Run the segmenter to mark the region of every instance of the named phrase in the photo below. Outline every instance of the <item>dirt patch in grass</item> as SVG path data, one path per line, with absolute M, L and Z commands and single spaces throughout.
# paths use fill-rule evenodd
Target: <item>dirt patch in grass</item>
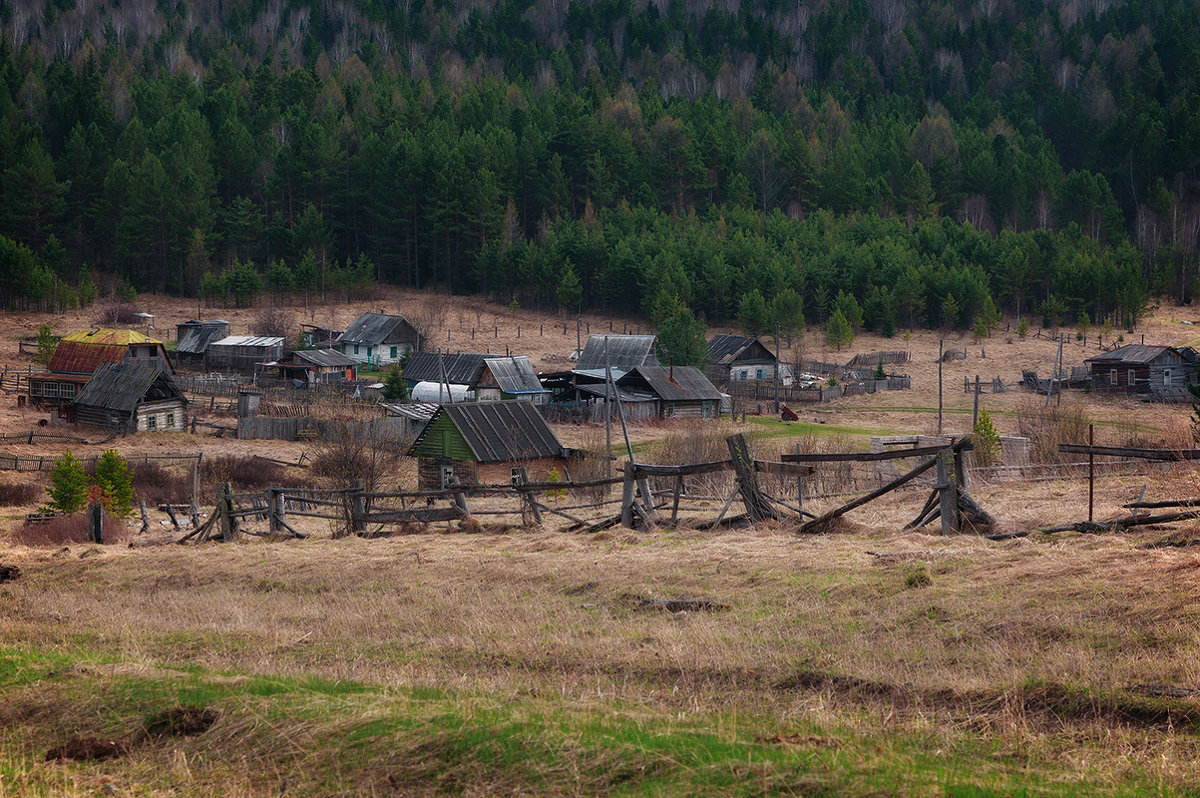
M 85 737 L 75 737 L 60 745 L 49 749 L 44 757 L 46 762 L 72 760 L 79 761 L 109 759 L 119 757 L 129 753 L 130 747 L 127 742 L 120 740 Z
M 174 706 L 151 718 L 146 726 L 145 735 L 149 738 L 157 738 L 199 735 L 208 730 L 217 721 L 218 713 L 214 710 L 206 707 L 188 706 Z

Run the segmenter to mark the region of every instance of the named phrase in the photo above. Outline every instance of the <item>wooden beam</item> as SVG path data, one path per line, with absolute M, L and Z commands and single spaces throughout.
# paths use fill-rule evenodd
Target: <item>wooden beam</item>
M 958 451 L 965 451 L 973 449 L 973 444 L 967 437 L 955 444 L 921 447 L 897 451 L 834 453 L 783 453 L 780 458 L 786 463 L 846 462 L 871 462 L 934 456 L 943 449 L 953 448 Z
M 1058 450 L 1063 453 L 1084 454 L 1162 461 L 1185 461 L 1200 460 L 1200 449 L 1153 449 L 1101 446 L 1092 446 L 1081 444 L 1062 443 L 1058 445 Z
M 805 524 L 798 530 L 802 534 L 808 534 L 819 533 L 820 527 L 829 521 L 846 513 L 894 490 L 934 467 L 938 461 L 935 457 L 918 465 L 906 474 L 872 492 L 852 501 Z
M 747 441 L 744 434 L 738 433 L 727 437 L 726 441 L 731 455 L 732 464 L 737 477 L 737 481 L 748 516 L 755 522 L 768 519 L 777 519 L 779 514 L 762 495 L 757 478 L 754 461 L 750 454 Z

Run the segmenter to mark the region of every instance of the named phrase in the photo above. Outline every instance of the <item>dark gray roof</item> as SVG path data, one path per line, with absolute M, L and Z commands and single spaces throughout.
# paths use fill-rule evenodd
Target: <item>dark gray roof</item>
M 725 364 L 733 362 L 747 349 L 751 347 L 759 340 L 755 337 L 730 334 L 715 335 L 708 345 L 708 361 L 712 363 L 720 363 Z M 775 358 L 767 346 L 763 345 L 766 355 L 764 362 L 774 362 Z
M 189 322 L 179 326 L 185 328 L 184 334 L 180 336 L 175 351 L 178 353 L 202 355 L 210 344 L 227 336 L 229 331 L 229 323 L 222 320 L 212 320 L 201 322 Z
M 415 352 L 402 372 L 406 381 L 424 381 L 443 382 L 441 363 L 444 362 L 447 381 L 452 384 L 470 385 L 475 382 L 485 359 L 499 356 L 476 353 L 465 353 L 443 354 L 424 352 Z
M 521 401 L 496 402 L 444 404 L 425 426 L 414 443 L 410 453 L 418 447 L 439 416 L 445 413 L 463 436 L 475 457 L 481 463 L 506 462 L 564 456 L 563 447 L 533 403 Z
M 392 338 L 394 332 L 401 338 L 408 337 L 416 341 L 416 331 L 408 321 L 401 316 L 367 312 L 362 315 L 348 326 L 338 339 L 339 342 L 357 343 L 371 345 L 379 345 Z
M 627 370 L 643 365 L 658 365 L 659 362 L 655 354 L 656 335 L 649 335 L 592 334 L 589 338 L 576 364 L 576 370 L 605 369 L 605 340 L 607 339 L 607 353 L 608 361 L 612 368 Z
M 1155 346 L 1140 344 L 1130 344 L 1109 352 L 1102 353 L 1088 359 L 1084 362 L 1104 364 L 1148 364 L 1170 350 L 1174 351 L 1182 357 L 1182 353 L 1168 346 Z
M 148 366 L 130 362 L 102 364 L 74 400 L 74 404 L 123 412 L 133 412 L 139 403 L 183 397 L 170 375 Z
M 545 392 L 531 363 L 526 356 L 489 357 L 485 361 L 502 392 L 512 394 Z
M 319 366 L 341 368 L 354 365 L 358 362 L 353 358 L 333 349 L 316 349 L 314 350 L 298 350 L 293 352 L 290 358 L 293 364 L 300 366 L 301 362 Z
M 687 366 L 678 366 L 671 368 L 656 365 L 636 367 L 618 381 L 618 385 L 624 390 L 630 387 L 641 385 L 647 386 L 664 401 L 685 401 L 720 400 L 723 396 L 698 368 Z

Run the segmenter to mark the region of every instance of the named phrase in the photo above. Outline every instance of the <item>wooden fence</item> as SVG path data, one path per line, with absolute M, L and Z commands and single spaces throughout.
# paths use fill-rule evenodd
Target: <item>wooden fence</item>
M 853 396 L 892 390 L 907 390 L 911 388 L 911 378 L 907 376 L 894 376 L 884 380 L 872 380 L 835 385 L 806 388 L 778 386 L 778 399 L 785 404 L 810 404 L 828 402 L 846 396 Z M 776 396 L 776 388 L 772 382 L 762 381 L 734 381 L 729 383 L 726 392 L 736 399 L 760 401 L 773 401 Z
M 237 437 L 241 439 L 294 440 L 325 438 L 343 433 L 349 428 L 373 436 L 380 436 L 387 439 L 399 440 L 417 433 L 413 421 L 403 417 L 388 417 L 364 420 L 347 421 L 313 417 L 275 417 L 257 416 L 237 419 Z
M 31 472 L 51 470 L 57 458 L 53 456 L 25 456 L 6 453 L 0 453 L 0 470 L 9 470 L 25 472 Z M 124 457 L 131 467 L 143 463 L 157 462 L 168 463 L 182 463 L 190 465 L 198 465 L 202 457 L 202 453 L 182 455 L 164 455 L 132 454 Z M 86 466 L 93 465 L 99 457 L 94 455 L 77 458 Z

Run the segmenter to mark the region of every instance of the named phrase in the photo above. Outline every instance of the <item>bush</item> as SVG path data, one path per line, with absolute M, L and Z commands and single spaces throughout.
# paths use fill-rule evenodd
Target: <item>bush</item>
M 153 462 L 144 461 L 133 468 L 133 486 L 134 494 L 150 506 L 157 506 L 161 504 L 181 504 L 191 501 L 191 483 L 190 474 L 179 474 Z
M 1053 400 L 1049 406 L 1044 406 L 1039 398 L 1026 403 L 1018 412 L 1019 435 L 1029 438 L 1030 461 L 1034 463 L 1058 463 L 1071 461 L 1075 455 L 1064 455 L 1057 450 L 1060 443 L 1079 443 L 1087 440 L 1089 420 L 1080 404 L 1065 401 L 1060 406 Z
M 36 547 L 54 547 L 72 544 L 91 543 L 87 513 L 77 513 L 58 517 L 45 522 L 22 524 L 13 534 L 13 541 L 21 545 Z M 103 539 L 105 544 L 117 544 L 127 542 L 129 535 L 129 531 L 124 522 L 110 514 L 105 514 L 103 528 Z
M 0 506 L 11 507 L 32 505 L 42 493 L 42 488 L 32 484 L 0 482 Z

